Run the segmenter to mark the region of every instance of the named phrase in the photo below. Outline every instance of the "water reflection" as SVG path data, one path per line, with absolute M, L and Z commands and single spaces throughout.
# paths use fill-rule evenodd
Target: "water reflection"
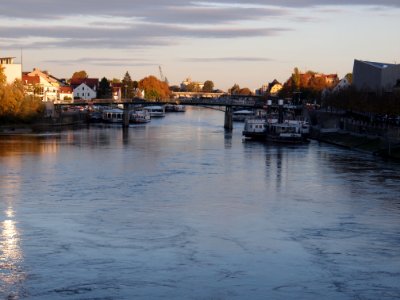
M 0 237 L 0 288 L 0 293 L 6 295 L 7 299 L 12 299 L 18 296 L 21 283 L 25 280 L 25 275 L 21 267 L 23 255 L 20 245 L 20 234 L 16 223 L 13 219 L 15 215 L 15 212 L 12 207 L 8 207 L 5 212 L 6 220 L 0 223 L 0 228 L 1 232 Z
M 50 135 L 42 135 L 20 136 L 0 136 L 0 157 L 11 156 L 20 155 L 18 154 L 25 153 L 48 154 L 53 154 L 59 152 L 59 145 L 60 135 L 56 134 L 57 135 L 52 134 Z

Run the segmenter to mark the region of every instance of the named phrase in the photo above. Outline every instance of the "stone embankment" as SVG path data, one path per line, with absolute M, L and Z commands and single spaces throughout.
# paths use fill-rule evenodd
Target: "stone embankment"
M 311 124 L 312 122 L 311 138 L 323 142 L 332 144 L 350 149 L 396 159 L 400 159 L 400 127 L 381 123 L 370 122 L 363 120 L 358 120 L 347 116 L 341 112 L 320 112 L 317 111 L 310 113 Z

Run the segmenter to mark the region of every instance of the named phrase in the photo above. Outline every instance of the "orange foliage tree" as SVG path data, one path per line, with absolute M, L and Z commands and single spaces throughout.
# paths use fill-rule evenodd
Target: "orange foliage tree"
M 42 115 L 44 108 L 44 104 L 37 98 L 32 97 L 34 96 L 25 95 L 22 83 L 20 80 L 16 80 L 13 84 L 6 84 L 6 77 L 1 66 L 0 67 L 0 123 L 5 123 L 26 122 L 31 121 L 36 118 Z
M 167 83 L 163 81 L 161 81 L 154 76 L 149 76 L 144 78 L 139 81 L 138 86 L 140 89 L 145 91 L 145 99 L 152 100 L 158 100 L 169 99 L 171 94 L 170 91 L 169 87 Z

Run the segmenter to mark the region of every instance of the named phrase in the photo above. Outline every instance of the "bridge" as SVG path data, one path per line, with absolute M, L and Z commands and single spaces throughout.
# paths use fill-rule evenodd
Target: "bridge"
M 232 115 L 235 107 L 248 108 L 252 109 L 257 108 L 261 109 L 265 107 L 266 103 L 266 99 L 259 96 L 236 96 L 229 96 L 231 97 L 222 96 L 218 98 L 192 98 L 170 99 L 154 101 L 146 100 L 141 98 L 125 99 L 118 100 L 112 99 L 94 99 L 86 101 L 82 100 L 67 101 L 59 102 L 61 101 L 54 102 L 55 107 L 68 106 L 105 105 L 123 105 L 124 111 L 124 126 L 129 126 L 129 111 L 132 105 L 138 105 L 147 106 L 154 105 L 177 104 L 195 106 L 199 106 L 210 107 L 214 106 L 225 107 L 225 113 L 224 128 L 232 131 L 233 125 Z M 271 106 L 278 108 L 277 104 Z

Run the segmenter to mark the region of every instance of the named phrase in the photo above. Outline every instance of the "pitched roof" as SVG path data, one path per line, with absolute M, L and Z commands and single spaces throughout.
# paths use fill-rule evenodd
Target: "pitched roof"
M 94 89 L 95 86 L 97 90 L 97 88 L 99 84 L 99 79 L 97 78 L 74 78 L 72 79 L 70 84 L 74 89 L 83 83 L 84 83 L 91 88 Z
M 59 92 L 62 93 L 71 93 L 73 92 L 72 87 L 67 86 L 63 86 L 59 88 Z
M 40 79 L 39 75 L 30 76 L 28 75 L 24 75 L 23 74 L 22 79 L 23 84 L 27 85 L 31 85 L 40 84 Z
M 358 61 L 380 69 L 387 68 L 389 66 L 395 66 L 395 64 L 386 63 L 378 62 L 362 61 L 360 60 Z

